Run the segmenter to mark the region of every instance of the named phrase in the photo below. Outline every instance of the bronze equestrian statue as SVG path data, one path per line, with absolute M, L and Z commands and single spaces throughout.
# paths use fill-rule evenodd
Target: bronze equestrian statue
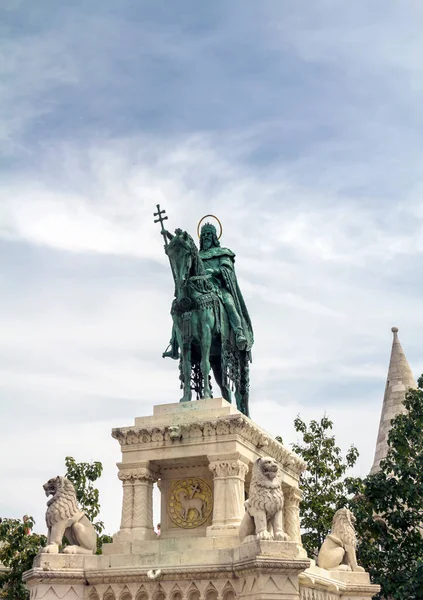
M 197 398 L 211 398 L 210 369 L 212 372 L 224 398 L 231 403 L 231 386 L 235 393 L 237 408 L 249 417 L 249 365 L 251 361 L 251 350 L 254 340 L 251 322 L 237 279 L 234 266 L 235 255 L 231 250 L 221 247 L 215 227 L 210 222 L 202 226 L 200 237 L 200 250 L 198 250 L 193 239 L 187 232 L 177 228 L 174 235 L 163 228 L 164 212 L 158 204 L 155 222 L 160 222 L 165 243 L 165 251 L 169 258 L 175 283 L 175 296 L 171 309 L 173 324 L 172 337 L 167 351 L 162 356 L 180 360 L 180 377 L 183 394 L 181 401 L 190 401 L 194 390 Z

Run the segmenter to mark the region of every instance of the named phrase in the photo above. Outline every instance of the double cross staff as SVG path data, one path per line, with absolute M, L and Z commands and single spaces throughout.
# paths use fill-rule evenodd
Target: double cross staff
M 163 216 L 167 213 L 166 212 L 163 208 L 163 210 L 160 209 L 160 204 L 156 204 L 157 212 L 153 213 L 153 216 L 158 218 L 154 220 L 154 224 L 159 222 L 161 226 L 161 235 L 163 236 L 165 244 L 165 249 L 168 245 L 168 239 L 163 226 L 164 221 L 168 219 L 168 216 Z M 170 267 L 171 265 L 172 274 L 175 282 L 176 284 L 176 279 L 172 264 L 169 257 Z
M 161 210 L 159 204 L 156 205 L 157 211 L 157 212 L 152 214 L 154 217 L 158 216 L 158 218 L 154 220 L 154 223 L 160 222 L 161 227 L 162 229 L 161 233 L 164 238 L 165 244 L 167 247 L 168 243 L 167 237 L 164 231 L 163 222 L 168 219 L 168 216 L 162 216 L 166 214 L 166 213 L 165 209 Z

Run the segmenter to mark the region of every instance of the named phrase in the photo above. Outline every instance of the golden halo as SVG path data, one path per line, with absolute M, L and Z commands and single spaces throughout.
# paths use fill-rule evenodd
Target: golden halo
M 201 224 L 206 218 L 211 217 L 215 219 L 218 223 L 220 228 L 220 232 L 218 238 L 219 239 L 220 239 L 223 231 L 222 225 L 220 221 L 216 216 L 212 214 L 208 214 L 208 215 L 203 216 L 201 220 L 199 222 L 197 226 L 197 234 L 199 239 L 200 237 L 200 226 Z

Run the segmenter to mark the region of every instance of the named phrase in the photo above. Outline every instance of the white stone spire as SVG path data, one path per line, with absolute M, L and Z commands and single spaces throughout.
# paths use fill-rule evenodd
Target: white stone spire
M 386 385 L 379 427 L 374 460 L 370 474 L 376 473 L 380 468 L 380 461 L 386 457 L 388 449 L 388 434 L 391 427 L 391 420 L 399 414 L 406 412 L 403 403 L 405 395 L 409 388 L 416 388 L 417 386 L 410 367 L 398 338 L 398 328 L 393 326 L 391 330 L 394 335 Z

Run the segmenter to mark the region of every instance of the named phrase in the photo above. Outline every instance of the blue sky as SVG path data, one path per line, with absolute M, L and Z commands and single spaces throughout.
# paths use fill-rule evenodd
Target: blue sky
M 119 527 L 121 489 L 115 473 L 120 447 L 110 436 L 111 427 L 131 424 L 135 416 L 151 414 L 153 404 L 179 400 L 178 373 L 174 363 L 161 360 L 171 329 L 172 278 L 152 214 L 158 202 L 168 211 L 170 228 L 182 227 L 194 234 L 198 220 L 206 213 L 217 213 L 224 225 L 223 244 L 236 251 L 238 274 L 255 328 L 251 412 L 260 425 L 290 442 L 296 439 L 292 421 L 298 413 L 307 420 L 328 412 L 342 447 L 355 442 L 362 455 L 356 472 L 367 473 L 372 461 L 391 343 L 391 325 L 399 326 L 400 338 L 416 377 L 423 369 L 420 271 L 423 251 L 422 166 L 423 8 L 420 2 L 357 1 L 353 3 L 324 0 L 294 3 L 283 0 L 167 1 L 4 1 L 0 10 L 0 166 L 0 308 L 1 482 L 0 515 L 34 514 L 42 531 L 45 501 L 40 484 L 63 471 L 63 456 L 104 462 L 105 472 L 101 484 L 103 517 L 110 533 Z

